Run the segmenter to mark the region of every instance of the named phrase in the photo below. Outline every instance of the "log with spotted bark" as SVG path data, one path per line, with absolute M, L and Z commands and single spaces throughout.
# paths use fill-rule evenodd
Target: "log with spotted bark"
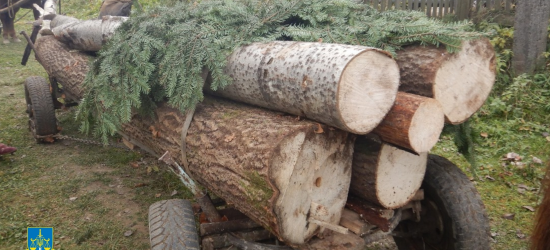
M 310 219 L 333 225 L 339 225 L 341 213 L 346 201 L 351 178 L 351 167 L 354 135 L 306 120 L 297 121 L 294 117 L 230 102 L 217 100 L 208 98 L 197 106 L 196 110 L 185 140 L 190 174 L 200 183 L 220 197 L 231 203 L 240 211 L 273 233 L 286 243 L 293 245 L 301 245 L 318 232 L 319 226 Z M 157 119 L 135 116 L 132 121 L 124 126 L 122 132 L 130 143 L 145 148 L 158 156 L 167 151 L 182 165 L 181 149 L 182 141 L 181 132 L 185 116 L 178 110 L 162 105 L 155 111 Z
M 292 42 L 272 42 L 268 43 L 255 43 L 237 48 L 229 58 L 225 72 L 233 78 L 233 83 L 221 90 L 216 90 L 213 94 L 234 100 L 304 117 L 357 134 L 366 134 L 376 127 L 393 105 L 397 92 L 399 81 L 399 71 L 396 63 L 386 52 L 370 47 L 320 43 Z

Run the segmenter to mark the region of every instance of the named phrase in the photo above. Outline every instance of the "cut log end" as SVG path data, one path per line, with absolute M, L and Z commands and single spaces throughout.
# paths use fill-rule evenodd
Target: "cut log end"
M 352 59 L 346 67 L 341 77 L 340 82 L 337 99 L 338 103 L 338 108 L 347 131 L 359 134 L 366 134 L 376 127 L 391 108 L 395 100 L 399 84 L 399 68 L 397 64 L 393 59 L 377 50 L 367 50 Z
M 439 102 L 430 98 L 426 98 L 419 106 L 412 119 L 408 134 L 411 147 L 412 150 L 418 153 L 423 152 L 428 152 L 437 142 L 444 126 L 444 117 L 442 108 Z
M 446 118 L 446 122 L 453 124 L 459 124 L 466 120 L 482 106 L 490 93 L 496 77 L 496 69 L 495 54 L 491 44 L 487 39 L 476 40 L 463 42 L 461 51 L 454 55 L 443 63 L 435 75 L 434 94 L 434 98 L 440 101 Z
M 280 154 L 273 159 L 274 166 L 270 172 L 274 179 L 274 184 L 280 191 L 275 207 L 276 214 L 285 215 L 279 217 L 280 229 L 280 236 L 293 244 L 304 244 L 305 240 L 313 236 L 319 228 L 315 223 L 309 223 L 310 217 L 331 224 L 338 225 L 341 215 L 341 211 L 344 206 L 351 179 L 351 158 L 347 160 L 341 158 L 342 153 L 351 155 L 351 145 L 343 147 L 347 141 L 347 137 L 335 136 L 328 136 L 331 142 L 329 146 L 325 142 L 327 135 L 316 135 L 301 133 L 280 144 Z M 312 204 L 318 204 L 318 207 L 312 208 Z
M 350 192 L 354 195 L 370 202 L 388 209 L 393 209 L 398 208 L 404 205 L 412 199 L 420 187 L 425 173 L 427 161 L 427 153 L 422 153 L 418 155 L 397 148 L 385 143 L 381 143 L 372 139 L 359 138 L 355 145 L 355 150 L 353 158 L 353 170 Z

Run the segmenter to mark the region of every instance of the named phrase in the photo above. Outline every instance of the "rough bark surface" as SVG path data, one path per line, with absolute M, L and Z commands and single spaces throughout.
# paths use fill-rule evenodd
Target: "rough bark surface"
M 528 73 L 533 72 L 536 68 L 544 63 L 544 58 L 543 54 L 546 50 L 548 35 L 548 27 L 550 12 L 550 1 L 546 0 L 522 0 L 517 2 L 514 26 L 513 52 L 512 65 L 516 74 Z
M 239 210 L 289 244 L 296 245 L 303 244 L 318 231 L 318 226 L 307 222 L 313 202 L 322 205 L 327 212 L 320 220 L 337 225 L 347 198 L 351 176 L 351 164 L 354 136 L 344 131 L 334 130 L 310 121 L 296 121 L 293 117 L 233 103 L 208 99 L 198 105 L 186 138 L 188 163 L 192 176 L 199 182 L 225 200 L 232 203 Z M 177 110 L 164 106 L 157 108 L 157 119 L 153 120 L 142 117 L 134 117 L 132 121 L 123 127 L 123 131 L 136 145 L 144 147 L 159 155 L 169 150 L 176 157 L 181 149 L 181 127 L 185 117 Z M 319 126 L 325 131 L 320 133 Z
M 460 52 L 452 54 L 448 53 L 445 48 L 414 46 L 406 47 L 399 51 L 396 59 L 399 65 L 401 76 L 401 84 L 398 90 L 410 93 L 433 98 L 441 103 L 445 117 L 447 123 L 458 124 L 465 121 L 482 106 L 491 91 L 496 75 L 496 64 L 494 50 L 488 39 L 479 39 L 481 40 L 464 41 Z
M 394 105 L 382 122 L 372 132 L 376 134 L 385 142 L 401 147 L 406 148 L 418 153 L 428 152 L 437 142 L 444 125 L 444 116 L 440 103 L 434 99 L 406 93 L 399 91 Z
M 398 67 L 394 60 L 385 52 L 369 47 L 334 44 L 295 42 L 273 42 L 269 43 L 256 43 L 237 49 L 230 57 L 225 72 L 233 78 L 233 83 L 222 90 L 218 90 L 214 94 L 238 101 L 309 118 L 356 134 L 365 134 L 372 130 L 383 118 L 392 106 L 397 92 L 399 77 Z
M 423 153 L 416 155 L 389 145 L 370 139 L 360 138 L 356 141 L 353 159 L 353 171 L 350 192 L 356 196 L 388 209 L 392 209 L 400 207 L 406 204 L 415 194 L 420 187 L 425 173 L 428 153 Z
M 84 91 L 82 83 L 89 69 L 88 64 L 91 56 L 81 52 L 73 51 L 65 44 L 57 40 L 52 36 L 42 36 L 36 40 L 35 46 L 36 52 L 35 54 L 36 58 L 44 68 L 48 74 L 48 75 L 53 77 L 63 86 L 64 92 L 68 98 L 74 101 L 79 101 L 83 97 Z
M 63 22 L 55 25 L 58 26 L 53 26 L 55 19 L 50 24 L 53 33 L 56 38 L 69 46 L 70 48 L 85 51 L 99 51 L 101 48 L 114 33 L 114 32 L 124 21 L 128 20 L 128 17 L 112 16 L 105 16 L 98 20 L 89 20 L 74 22 L 67 18 L 68 22 Z

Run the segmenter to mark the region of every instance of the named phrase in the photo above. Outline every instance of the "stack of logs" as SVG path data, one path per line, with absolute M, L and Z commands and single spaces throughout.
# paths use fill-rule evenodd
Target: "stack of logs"
M 158 104 L 155 118 L 135 116 L 121 131 L 128 145 L 140 147 L 157 156 L 169 152 L 181 166 L 187 160 L 189 174 L 197 181 L 288 244 L 295 246 L 304 244 L 324 228 L 339 224 L 342 217 L 353 217 L 353 213 L 344 209 L 350 193 L 383 209 L 396 209 L 408 203 L 419 190 L 425 172 L 428 152 L 436 144 L 445 122 L 452 124 L 462 123 L 481 107 L 490 92 L 495 79 L 495 54 L 487 39 L 463 41 L 461 51 L 451 55 L 443 48 L 416 46 L 404 47 L 394 58 L 382 50 L 367 47 L 336 44 L 296 42 L 254 43 L 237 49 L 229 58 L 225 72 L 233 78 L 233 83 L 224 89 L 212 92 L 205 81 L 207 96 L 195 109 L 193 119 L 186 134 L 181 133 L 187 115 L 165 104 Z M 90 22 L 81 22 L 66 18 L 70 24 L 52 21 L 54 35 L 41 37 L 36 43 L 36 58 L 55 79 L 77 100 L 83 96 L 82 82 L 88 70 L 89 55 L 72 49 L 87 50 L 99 48 L 82 42 L 95 40 L 84 36 L 90 33 L 102 43 L 112 18 L 104 17 L 97 25 L 98 33 L 89 32 Z

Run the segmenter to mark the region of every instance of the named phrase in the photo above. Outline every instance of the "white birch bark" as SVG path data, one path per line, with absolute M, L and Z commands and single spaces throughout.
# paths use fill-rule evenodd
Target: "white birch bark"
M 112 16 L 106 16 L 98 20 L 75 21 L 75 19 L 58 16 L 51 23 L 53 33 L 56 38 L 70 47 L 70 48 L 83 51 L 99 51 L 120 25 L 128 19 L 128 17 Z
M 372 130 L 384 117 L 392 106 L 396 97 L 399 80 L 399 70 L 397 64 L 386 52 L 370 47 L 335 44 L 299 42 L 280 42 L 256 43 L 236 49 L 229 59 L 226 73 L 234 79 L 233 83 L 222 90 L 218 90 L 213 94 L 235 100 L 304 117 L 357 134 L 365 134 Z

